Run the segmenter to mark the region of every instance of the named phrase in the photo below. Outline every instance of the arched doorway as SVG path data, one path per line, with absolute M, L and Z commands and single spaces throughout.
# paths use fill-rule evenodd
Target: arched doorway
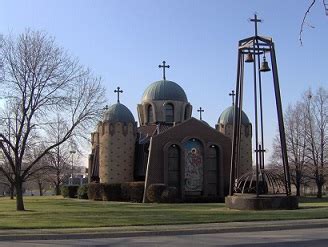
M 201 195 L 203 191 L 203 173 L 204 169 L 203 160 L 203 148 L 202 144 L 198 139 L 193 138 L 184 143 L 185 161 L 184 184 L 184 190 L 186 195 Z

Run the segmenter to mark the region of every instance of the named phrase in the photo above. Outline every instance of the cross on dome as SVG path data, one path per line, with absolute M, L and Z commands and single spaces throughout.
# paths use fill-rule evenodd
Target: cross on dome
M 164 65 L 158 65 L 159 68 L 163 68 L 163 80 L 166 80 L 165 71 L 166 68 L 170 68 L 170 65 L 166 65 L 166 61 L 163 61 L 162 64 Z
M 233 89 L 231 93 L 229 93 L 229 96 L 233 97 L 232 98 L 232 106 L 234 106 L 234 96 L 236 95 L 234 90 Z
M 119 85 L 115 91 L 114 89 L 114 93 L 117 93 L 117 103 L 120 103 L 119 96 L 120 93 L 123 93 L 123 90 L 120 90 L 120 89 Z

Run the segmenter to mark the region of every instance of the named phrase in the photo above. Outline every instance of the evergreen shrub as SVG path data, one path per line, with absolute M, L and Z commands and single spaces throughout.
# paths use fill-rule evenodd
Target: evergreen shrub
M 125 201 L 138 202 L 142 202 L 144 190 L 144 182 L 142 181 L 138 181 L 140 182 L 126 182 L 121 184 L 121 192 L 122 200 Z
M 163 191 L 168 187 L 164 184 L 163 184 L 157 183 L 159 184 L 151 184 L 147 189 L 146 198 L 147 196 L 148 201 L 152 203 L 155 202 L 161 202 L 161 198 Z
M 93 200 L 100 200 L 101 202 L 103 195 L 103 188 L 102 184 L 94 182 L 88 184 L 88 199 Z
M 178 191 L 176 187 L 168 187 L 164 189 L 161 195 L 161 200 L 159 201 L 166 203 L 173 203 L 178 201 Z
M 119 183 L 110 184 L 104 183 L 103 185 L 102 183 L 103 189 L 103 200 L 106 201 L 120 201 L 122 200 L 121 191 L 121 184 Z

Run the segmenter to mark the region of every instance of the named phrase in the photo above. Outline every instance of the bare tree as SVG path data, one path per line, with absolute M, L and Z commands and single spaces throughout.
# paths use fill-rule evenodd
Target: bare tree
M 299 37 L 300 44 L 303 45 L 302 34 L 303 36 L 304 28 L 307 23 L 306 21 L 311 10 L 315 5 L 317 2 L 317 0 L 312 0 L 307 9 L 305 13 L 304 14 L 301 24 L 300 28 Z M 328 1 L 326 0 L 322 0 L 322 2 L 324 9 L 326 13 L 327 16 L 328 14 Z M 312 28 L 314 28 L 314 26 L 310 25 L 306 25 Z
M 328 162 L 328 92 L 323 88 L 319 88 L 314 95 L 309 89 L 304 95 L 301 102 L 298 102 L 294 105 L 289 107 L 285 113 L 285 120 L 286 140 L 289 162 L 291 170 L 291 179 L 296 188 L 297 195 L 300 195 L 300 189 L 302 184 L 308 183 L 310 179 L 315 181 L 317 188 L 317 197 L 321 199 L 323 191 L 322 190 L 327 178 Z M 275 151 L 274 151 L 272 157 L 273 163 L 279 165 L 280 161 L 275 159 L 277 156 Z M 274 149 L 275 150 L 279 150 L 279 143 L 274 140 Z
M 310 90 L 305 94 L 305 104 L 307 127 L 305 131 L 308 145 L 308 150 L 309 152 L 308 157 L 310 160 L 311 167 L 310 168 L 317 187 L 317 197 L 320 198 L 322 197 L 322 188 L 326 181 L 326 172 L 328 164 L 328 147 L 327 143 L 328 139 L 328 92 L 323 88 L 319 88 L 314 96 Z
M 82 136 L 88 133 L 87 129 L 93 126 L 98 117 L 104 102 L 104 90 L 100 83 L 100 79 L 93 76 L 90 71 L 80 66 L 77 60 L 72 58 L 62 49 L 56 45 L 54 39 L 42 32 L 28 30 L 17 38 L 10 37 L 6 38 L 2 52 L 5 76 L 1 84 L 0 94 L 7 103 L 4 110 L 11 113 L 11 117 L 7 119 L 11 124 L 11 132 L 9 136 L 5 130 L 8 125 L 4 125 L 5 121 L 0 121 L 0 148 L 8 161 L 10 172 L 0 167 L 1 171 L 16 188 L 16 210 L 25 210 L 24 206 L 22 186 L 26 178 L 39 170 L 34 168 L 46 154 L 66 141 L 73 136 Z M 58 116 L 63 120 L 63 134 L 59 140 L 47 140 L 41 141 L 50 125 L 55 122 Z M 39 147 L 39 155 L 31 160 L 27 158 L 31 151 L 31 147 Z M 2 115 L 2 120 L 7 117 Z
M 71 156 L 70 151 L 72 146 L 76 146 L 73 139 L 71 139 L 70 142 L 63 143 L 62 145 L 56 147 L 48 153 L 45 157 L 45 161 L 49 165 L 48 179 L 54 186 L 56 195 L 60 195 L 60 188 L 63 182 L 67 180 L 72 172 L 72 168 L 70 162 L 70 158 Z M 53 140 L 57 141 L 61 139 L 63 134 L 63 128 L 65 127 L 64 122 L 57 118 L 57 122 L 49 126 L 50 128 L 47 134 L 47 138 Z
M 307 177 L 305 173 L 306 167 L 306 154 L 307 146 L 305 132 L 305 123 L 303 105 L 301 102 L 298 102 L 294 105 L 290 105 L 287 109 L 284 114 L 285 126 L 287 151 L 290 168 L 291 183 L 295 185 L 296 191 L 296 195 L 300 197 L 301 191 L 301 186 L 305 181 Z M 281 161 L 280 155 L 278 155 L 281 149 L 280 148 L 279 135 L 277 135 L 274 140 L 273 145 L 272 163 L 276 166 L 282 166 Z
M 307 159 L 306 158 L 306 153 L 307 147 L 305 131 L 305 114 L 303 109 L 303 105 L 301 102 L 297 102 L 294 106 L 290 106 L 287 110 L 285 115 L 286 117 L 285 123 L 286 127 L 286 137 L 289 163 L 291 166 L 291 175 L 292 181 L 296 188 L 296 195 L 300 196 L 301 185 L 303 184 L 307 177 L 305 172 Z

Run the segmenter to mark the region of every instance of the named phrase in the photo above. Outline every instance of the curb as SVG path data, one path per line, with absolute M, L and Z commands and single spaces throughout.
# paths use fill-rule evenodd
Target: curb
M 5 234 L 5 230 L 0 233 L 0 241 L 19 240 L 47 240 L 84 239 L 107 238 L 137 237 L 142 236 L 166 236 L 183 235 L 206 234 L 224 233 L 243 232 L 272 231 L 280 230 L 303 229 L 328 228 L 328 222 L 326 219 L 324 222 L 290 221 L 276 222 L 278 221 L 262 222 L 237 222 L 229 224 L 229 226 L 225 226 L 225 223 L 220 223 L 206 224 L 206 227 L 197 229 L 197 227 L 202 227 L 204 224 L 194 225 L 183 225 L 180 227 L 175 225 L 178 229 L 170 230 L 162 230 L 158 229 L 152 230 L 127 230 L 112 232 L 105 232 L 103 228 L 99 228 L 99 232 L 68 233 L 58 232 L 60 233 L 51 233 L 46 231 L 43 233 L 21 233 L 18 231 L 11 234 Z M 170 224 L 165 227 L 170 228 Z M 85 229 L 81 229 L 81 231 L 85 231 Z

